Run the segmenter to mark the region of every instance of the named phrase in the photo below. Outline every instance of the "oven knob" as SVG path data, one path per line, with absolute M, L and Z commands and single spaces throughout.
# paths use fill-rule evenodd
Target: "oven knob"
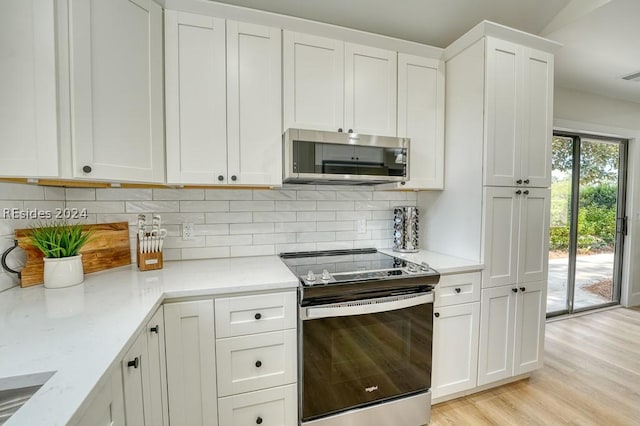
M 329 281 L 331 278 L 331 276 L 327 270 L 323 270 L 321 278 L 324 281 Z
M 427 262 L 422 262 L 420 266 L 420 270 L 423 271 L 427 271 L 431 268 L 430 267 Z
M 412 273 L 418 272 L 418 268 L 417 265 L 413 264 L 409 264 L 408 267 L 408 271 Z
M 316 279 L 315 275 L 312 270 L 309 270 L 307 275 L 306 276 L 306 280 L 310 282 L 314 282 Z

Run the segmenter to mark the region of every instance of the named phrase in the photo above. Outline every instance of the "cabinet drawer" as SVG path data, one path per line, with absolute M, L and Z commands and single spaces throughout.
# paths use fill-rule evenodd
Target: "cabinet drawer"
M 455 274 L 442 276 L 435 292 L 434 306 L 439 307 L 472 302 L 476 302 L 480 300 L 480 292 L 481 272 L 475 272 L 473 273 Z
M 295 382 L 297 373 L 296 350 L 296 329 L 217 340 L 217 380 L 219 396 L 225 396 L 277 386 L 283 385 Z
M 220 398 L 218 403 L 219 415 L 219 424 L 227 426 L 242 426 L 260 424 L 264 426 L 297 426 L 297 392 L 295 383 L 291 385 L 228 397 Z
M 216 337 L 221 338 L 273 331 L 287 329 L 296 327 L 296 291 L 269 294 L 265 294 L 215 299 L 215 319 Z

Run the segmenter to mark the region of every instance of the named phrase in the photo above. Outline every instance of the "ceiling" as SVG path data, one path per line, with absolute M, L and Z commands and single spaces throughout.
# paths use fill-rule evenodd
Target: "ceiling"
M 556 85 L 640 103 L 640 82 L 620 80 L 620 76 L 640 71 L 640 0 L 387 0 L 216 0 L 220 2 L 328 23 L 440 47 L 447 46 L 479 22 L 485 19 L 560 42 L 564 45 L 556 54 Z

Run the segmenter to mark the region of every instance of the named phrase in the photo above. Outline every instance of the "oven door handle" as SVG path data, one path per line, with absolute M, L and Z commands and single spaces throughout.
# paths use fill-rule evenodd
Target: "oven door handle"
M 384 312 L 402 309 L 429 303 L 433 303 L 433 292 L 416 295 L 415 294 L 363 300 L 301 308 L 301 320 L 306 320 L 326 318 L 368 314 Z

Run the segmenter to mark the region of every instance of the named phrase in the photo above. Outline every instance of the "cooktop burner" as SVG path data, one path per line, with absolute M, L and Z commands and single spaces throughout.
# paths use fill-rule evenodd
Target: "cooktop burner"
M 384 254 L 371 247 L 366 249 L 340 250 L 305 252 L 282 253 L 280 256 L 285 264 L 299 277 L 303 286 L 315 286 L 367 281 L 393 279 L 437 275 L 438 273 L 425 264 L 418 264 L 393 256 Z

